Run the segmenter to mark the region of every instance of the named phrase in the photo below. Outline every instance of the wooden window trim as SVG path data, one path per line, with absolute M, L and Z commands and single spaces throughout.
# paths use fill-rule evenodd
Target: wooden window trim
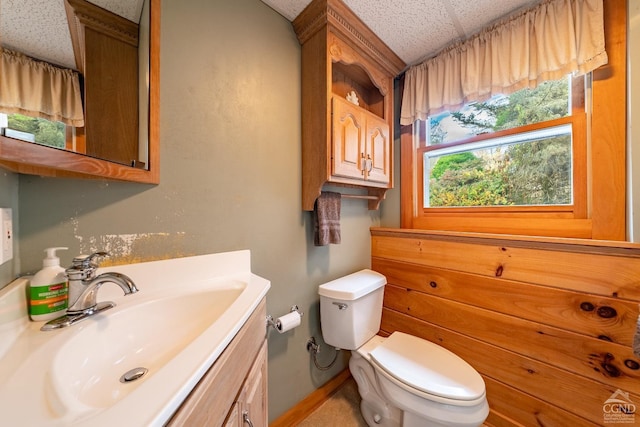
M 482 208 L 454 209 L 438 208 L 425 213 L 420 209 L 422 189 L 421 177 L 422 159 L 419 149 L 419 141 L 414 141 L 413 126 L 402 126 L 400 134 L 401 156 L 401 227 L 419 229 L 592 239 L 605 240 L 626 240 L 626 17 L 626 0 L 604 1 L 605 40 L 609 63 L 593 72 L 592 93 L 592 115 L 576 115 L 582 120 L 591 120 L 590 144 L 574 153 L 574 204 L 571 209 L 545 208 L 526 209 Z M 579 133 L 587 126 L 577 126 L 574 120 L 574 139 L 588 137 Z

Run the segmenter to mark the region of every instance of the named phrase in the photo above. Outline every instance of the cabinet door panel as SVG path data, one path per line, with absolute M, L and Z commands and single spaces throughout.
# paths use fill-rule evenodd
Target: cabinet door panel
M 246 394 L 244 397 L 243 416 L 246 411 L 254 427 L 268 427 L 267 406 L 267 344 L 265 342 L 246 380 L 245 389 Z
M 333 146 L 332 153 L 333 157 L 332 166 L 332 175 L 363 179 L 362 160 L 365 152 L 364 141 L 364 126 L 362 113 L 357 107 L 338 97 L 333 97 Z
M 367 116 L 366 135 L 366 153 L 368 165 L 368 180 L 383 183 L 390 183 L 390 153 L 389 126 L 385 121 L 372 115 Z
M 223 427 L 242 427 L 243 422 L 242 420 L 240 404 L 237 401 L 232 408 L 226 421 Z

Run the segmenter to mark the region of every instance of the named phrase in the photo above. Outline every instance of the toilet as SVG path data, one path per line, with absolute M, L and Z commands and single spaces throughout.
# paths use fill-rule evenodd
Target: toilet
M 431 342 L 402 332 L 394 332 L 388 337 L 379 336 L 384 288 L 386 281 L 385 275 L 366 269 L 319 286 L 321 325 L 324 342 L 337 348 L 352 351 L 349 368 L 357 384 L 361 399 L 361 410 L 363 417 L 369 426 L 397 427 L 459 426 L 464 427 L 481 426 L 489 412 L 483 378 L 468 363 L 450 351 Z

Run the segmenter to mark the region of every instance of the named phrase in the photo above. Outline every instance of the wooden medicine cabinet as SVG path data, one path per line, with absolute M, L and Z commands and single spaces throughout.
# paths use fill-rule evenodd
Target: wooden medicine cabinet
M 67 10 L 77 67 L 84 76 L 85 128 L 80 129 L 80 145 L 85 149 L 74 152 L 6 137 L 0 135 L 0 166 L 12 172 L 55 177 L 96 178 L 157 184 L 159 180 L 159 63 L 160 17 L 161 0 L 145 0 L 144 8 L 150 12 L 147 19 L 144 48 L 138 44 L 138 26 L 112 14 L 84 0 L 66 0 L 64 4 Z M 139 83 L 137 57 L 148 55 L 148 86 Z M 146 151 L 146 162 L 137 162 L 139 150 Z M 139 90 L 143 102 L 139 108 L 138 101 Z M 139 117 L 139 109 L 149 113 Z
M 292 22 L 302 48 L 302 210 L 313 210 L 315 202 L 325 184 L 366 189 L 370 197 L 369 209 L 377 209 L 387 190 L 393 187 L 393 79 L 405 68 L 405 64 L 340 0 L 315 0 Z

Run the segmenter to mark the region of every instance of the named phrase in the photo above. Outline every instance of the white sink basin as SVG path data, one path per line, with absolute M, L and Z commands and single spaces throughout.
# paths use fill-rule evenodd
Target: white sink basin
M 53 386 L 58 393 L 62 402 L 71 399 L 94 408 L 106 408 L 127 395 L 145 380 L 158 371 L 219 318 L 241 293 L 246 284 L 239 283 L 225 288 L 173 297 L 167 297 L 135 305 L 119 312 L 105 313 L 101 318 L 89 324 L 67 341 L 54 358 L 52 373 Z M 134 381 L 123 383 L 119 378 L 128 370 L 140 367 L 145 368 L 149 371 L 142 377 Z
M 118 303 L 115 307 L 75 325 L 55 331 L 41 332 L 42 322 L 16 321 L 15 316 L 4 316 L 4 307 L 26 315 L 26 306 L 17 308 L 15 303 L 24 297 L 24 284 L 16 280 L 15 289 L 0 290 L 0 321 L 12 327 L 0 329 L 0 356 L 5 355 L 0 361 L 0 412 L 8 425 L 35 425 L 39 426 L 78 425 L 104 426 L 121 425 L 163 425 L 245 322 L 269 289 L 269 282 L 251 273 L 248 250 L 229 253 L 201 256 L 107 268 L 102 271 L 116 271 L 130 276 L 140 291 L 125 298 L 117 286 L 105 285 L 98 295 L 98 301 L 112 300 Z M 120 381 L 124 374 L 138 368 L 145 368 L 147 372 L 131 381 Z

